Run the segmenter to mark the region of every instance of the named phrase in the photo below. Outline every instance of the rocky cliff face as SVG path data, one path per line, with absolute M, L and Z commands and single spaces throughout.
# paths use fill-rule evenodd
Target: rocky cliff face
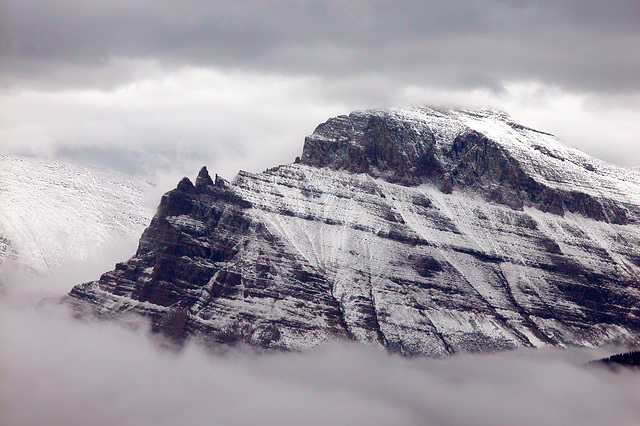
M 193 338 L 212 343 L 246 343 L 266 348 L 305 349 L 338 337 L 376 344 L 404 354 L 438 356 L 464 351 L 486 351 L 527 346 L 599 345 L 608 342 L 636 343 L 640 335 L 640 174 L 601 162 L 560 143 L 555 137 L 513 123 L 506 115 L 490 111 L 443 111 L 417 108 L 358 112 L 328 120 L 306 139 L 302 157 L 294 164 L 277 167 L 258 174 L 240 172 L 233 182 L 211 178 L 204 167 L 193 184 L 186 178 L 162 198 L 158 212 L 143 235 L 136 255 L 96 281 L 76 286 L 66 298 L 77 310 L 115 318 L 131 311 L 150 317 L 155 329 L 178 340 Z

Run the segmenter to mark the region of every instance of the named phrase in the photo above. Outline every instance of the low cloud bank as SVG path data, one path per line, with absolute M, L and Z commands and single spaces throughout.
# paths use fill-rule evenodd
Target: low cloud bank
M 214 355 L 193 344 L 177 353 L 163 350 L 151 339 L 143 322 L 135 329 L 108 322 L 75 321 L 65 307 L 51 304 L 35 309 L 36 295 L 60 295 L 69 290 L 62 283 L 73 283 L 80 273 L 88 278 L 106 270 L 104 262 L 113 261 L 116 255 L 107 250 L 98 262 L 86 262 L 84 270 L 68 266 L 52 277 L 49 288 L 45 283 L 12 282 L 0 303 L 0 423 L 4 425 L 91 424 L 155 425 L 160 424 L 363 424 L 505 425 L 574 424 L 631 425 L 640 423 L 640 374 L 631 372 L 614 373 L 601 369 L 583 367 L 585 362 L 612 353 L 604 350 L 522 350 L 486 355 L 463 355 L 440 360 L 405 358 L 388 354 L 377 348 L 337 342 L 307 353 L 274 353 L 259 355 L 236 352 Z
M 66 424 L 449 424 L 497 425 L 502 424 L 638 424 L 640 420 L 640 373 L 615 374 L 604 370 L 584 367 L 583 362 L 605 354 L 592 351 L 524 350 L 481 356 L 464 355 L 442 360 L 408 359 L 389 355 L 379 349 L 351 344 L 334 344 L 303 354 L 294 353 L 258 355 L 239 354 L 212 355 L 195 346 L 189 346 L 178 353 L 163 351 L 149 339 L 144 327 L 134 331 L 114 324 L 76 321 L 60 306 L 50 306 L 39 309 L 16 309 L 5 306 L 3 317 L 2 359 L 2 423 L 7 425 Z

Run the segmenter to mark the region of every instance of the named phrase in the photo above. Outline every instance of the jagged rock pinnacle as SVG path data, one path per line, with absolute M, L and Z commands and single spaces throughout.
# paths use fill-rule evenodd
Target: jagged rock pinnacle
M 208 186 L 213 186 L 213 181 L 209 174 L 206 166 L 203 166 L 200 171 L 196 179 L 196 183 L 195 184 L 196 188 L 198 188 Z
M 192 182 L 189 178 L 185 176 L 180 181 L 177 186 L 178 189 L 185 190 L 189 190 L 194 188 L 194 186 Z

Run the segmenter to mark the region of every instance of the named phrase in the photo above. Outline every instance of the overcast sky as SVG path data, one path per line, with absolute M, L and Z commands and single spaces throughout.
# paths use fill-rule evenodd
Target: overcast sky
M 359 109 L 397 105 L 418 105 L 501 108 L 522 124 L 556 134 L 564 141 L 602 159 L 628 166 L 640 165 L 640 7 L 638 0 L 584 1 L 567 0 L 331 1 L 0 0 L 0 152 L 59 159 L 110 168 L 149 178 L 169 188 L 183 175 L 195 176 L 202 165 L 230 180 L 239 169 L 257 172 L 274 165 L 290 162 L 300 153 L 305 136 L 327 118 Z M 479 357 L 462 356 L 443 361 L 401 359 L 370 348 L 338 345 L 306 354 L 274 354 L 257 359 L 249 356 L 215 357 L 191 346 L 180 354 L 162 353 L 140 333 L 109 324 L 88 324 L 70 320 L 60 307 L 48 311 L 28 309 L 44 294 L 67 292 L 73 284 L 96 277 L 124 258 L 122 248 L 112 248 L 88 263 L 68 265 L 40 282 L 15 279 L 0 302 L 2 345 L 0 356 L 0 410 L 8 424 L 114 424 L 306 423 L 333 423 L 536 424 L 637 424 L 640 417 L 640 381 L 637 374 L 618 375 L 583 368 L 581 363 L 602 353 L 539 351 L 518 351 Z
M 230 1 L 72 0 L 4 0 L 1 12 L 2 74 L 2 152 L 62 159 L 82 164 L 97 165 L 154 178 L 160 173 L 194 175 L 202 164 L 231 179 L 240 168 L 255 171 L 290 161 L 301 151 L 304 137 L 328 117 L 358 109 L 396 105 L 420 105 L 500 108 L 525 125 L 556 134 L 566 142 L 602 159 L 628 166 L 640 165 L 640 3 L 636 0 L 614 0 L 607 2 L 562 0 L 546 1 L 455 0 L 450 2 L 363 0 Z

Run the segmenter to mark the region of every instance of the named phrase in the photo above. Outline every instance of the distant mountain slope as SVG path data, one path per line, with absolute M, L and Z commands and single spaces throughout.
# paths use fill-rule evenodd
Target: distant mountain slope
M 305 349 L 338 337 L 377 344 L 404 354 L 438 356 L 464 351 L 485 351 L 527 346 L 599 345 L 606 342 L 633 343 L 640 339 L 640 176 L 635 172 L 599 161 L 561 143 L 555 137 L 514 123 L 507 115 L 493 111 L 457 111 L 422 108 L 399 108 L 358 112 L 328 120 L 307 137 L 301 157 L 294 164 L 279 166 L 258 174 L 240 172 L 233 182 L 211 177 L 203 167 L 194 184 L 186 178 L 162 198 L 158 212 L 143 235 L 136 255 L 96 281 L 76 286 L 65 300 L 77 308 L 111 318 L 131 311 L 151 317 L 155 328 L 177 339 L 195 338 L 212 343 L 246 343 L 268 348 Z
M 631 351 L 624 353 L 620 354 L 616 354 L 603 359 L 595 360 L 590 362 L 589 365 L 598 366 L 606 366 L 613 370 L 617 370 L 622 367 L 637 369 L 640 369 L 640 351 Z
M 153 216 L 153 210 L 146 206 L 144 195 L 151 187 L 151 183 L 113 171 L 79 166 L 57 161 L 0 154 L 0 266 L 9 259 L 17 266 L 37 274 L 45 274 L 66 260 L 82 260 L 95 253 L 101 244 L 138 236 Z

